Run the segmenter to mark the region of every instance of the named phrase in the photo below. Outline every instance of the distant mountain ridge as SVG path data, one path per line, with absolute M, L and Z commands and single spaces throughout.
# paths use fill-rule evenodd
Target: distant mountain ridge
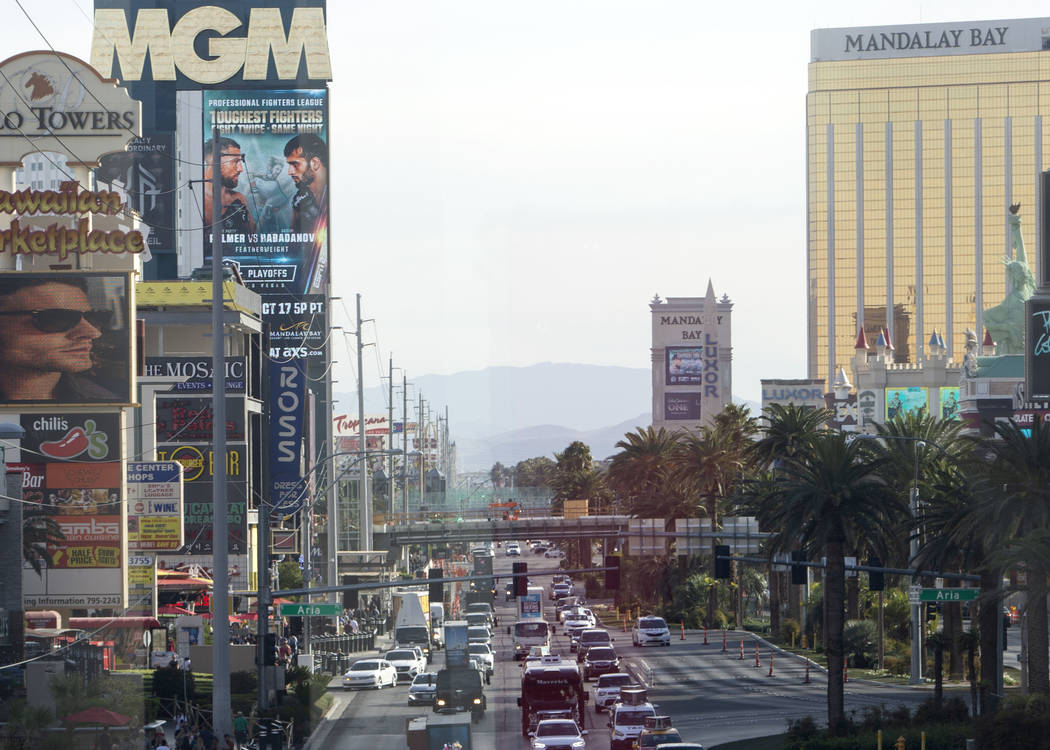
M 411 379 L 409 413 L 414 415 L 419 396 L 410 397 L 421 392 L 431 411 L 432 420 L 444 415 L 447 404 L 452 437 L 457 443 L 459 471 L 485 471 L 498 461 L 508 466 L 534 456 L 552 456 L 576 439 L 590 445 L 593 458 L 602 459 L 615 452 L 615 444 L 627 433 L 651 424 L 652 375 L 650 369 L 578 364 L 543 363 L 525 367 L 496 367 L 447 375 L 425 375 Z M 387 414 L 389 394 L 385 388 L 365 389 L 365 414 L 370 415 Z M 357 393 L 336 393 L 336 414 L 356 415 Z M 395 394 L 394 419 L 401 420 L 400 394 Z

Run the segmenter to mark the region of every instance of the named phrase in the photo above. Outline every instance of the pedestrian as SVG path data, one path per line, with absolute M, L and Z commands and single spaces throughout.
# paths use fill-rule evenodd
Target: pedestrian
M 171 750 L 170 746 L 167 743 L 165 735 L 162 733 L 158 733 L 158 743 L 155 747 L 155 750 Z
M 288 637 L 288 643 L 291 649 L 293 657 L 297 656 L 299 651 L 299 644 L 296 635 L 293 634 Z
M 248 727 L 249 723 L 247 717 L 245 717 L 243 711 L 238 711 L 233 721 L 234 736 L 239 746 L 246 743 L 248 739 Z

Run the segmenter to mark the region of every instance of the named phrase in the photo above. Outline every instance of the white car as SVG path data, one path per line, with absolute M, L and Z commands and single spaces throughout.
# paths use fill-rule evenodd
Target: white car
M 637 620 L 632 629 L 632 642 L 634 646 L 654 645 L 670 647 L 670 635 L 668 627 L 663 618 L 654 616 L 642 616 Z
M 492 634 L 488 627 L 481 625 L 473 625 L 467 627 L 467 632 L 468 644 L 475 643 L 481 643 L 488 644 L 491 640 Z
M 353 689 L 372 688 L 381 689 L 386 686 L 395 686 L 398 680 L 397 671 L 395 667 L 385 659 L 372 658 L 359 660 L 353 663 L 343 677 L 343 687 L 347 689 Z
M 634 679 L 629 673 L 619 672 L 615 673 L 607 673 L 599 676 L 593 694 L 595 712 L 599 713 L 608 709 L 619 700 L 621 688 L 637 684 Z
M 581 732 L 575 721 L 564 719 L 546 719 L 538 722 L 532 740 L 532 750 L 545 750 L 549 747 L 568 748 L 575 750 L 582 750 L 587 746 L 584 737 L 586 731 Z
M 544 558 L 551 559 L 558 559 L 562 558 L 566 555 L 562 550 L 555 548 L 550 548 L 544 551 Z
M 575 607 L 567 610 L 563 613 L 563 621 L 566 630 L 571 629 L 576 629 L 595 628 L 597 625 L 596 617 L 590 609 L 579 607 Z
M 398 648 L 387 652 L 383 657 L 394 666 L 397 672 L 397 677 L 399 682 L 403 681 L 412 682 L 417 674 L 425 672 L 427 667 L 425 659 L 418 649 L 408 648 Z
M 495 656 L 489 644 L 485 643 L 468 643 L 468 654 L 471 659 L 476 659 L 484 665 L 487 677 L 491 677 L 494 671 L 494 666 Z
M 521 551 L 520 547 L 517 542 L 512 542 L 507 544 L 505 551 L 505 556 L 521 556 Z

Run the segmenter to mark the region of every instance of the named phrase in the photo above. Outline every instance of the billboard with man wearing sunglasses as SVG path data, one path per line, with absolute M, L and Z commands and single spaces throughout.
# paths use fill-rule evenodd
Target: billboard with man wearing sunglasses
M 133 403 L 132 351 L 133 344 L 131 279 L 128 273 L 78 271 L 73 272 L 32 273 L 0 272 L 0 406 L 41 404 L 78 406 L 99 404 L 128 405 Z

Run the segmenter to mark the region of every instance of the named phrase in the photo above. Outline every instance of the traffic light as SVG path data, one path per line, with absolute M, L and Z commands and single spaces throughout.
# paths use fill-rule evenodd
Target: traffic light
M 605 574 L 604 588 L 608 591 L 620 590 L 620 566 L 621 560 L 620 556 L 605 556 L 604 560 Z
M 868 571 L 869 581 L 869 590 L 875 592 L 883 591 L 885 586 L 884 579 L 884 573 L 881 571 Z M 882 567 L 882 562 L 880 558 L 876 557 L 871 557 L 867 562 L 867 567 Z
M 444 587 L 443 580 L 443 569 L 439 568 L 430 568 L 428 571 L 429 587 L 429 598 L 432 603 L 439 603 L 443 602 Z
M 263 662 L 264 666 L 272 666 L 276 664 L 277 658 L 277 637 L 275 633 L 267 632 L 264 637 Z
M 791 552 L 791 558 L 792 562 L 791 571 L 791 583 L 794 585 L 805 585 L 807 582 L 807 575 L 806 566 L 794 563 L 803 563 L 807 561 L 806 554 L 802 551 L 796 550 Z
M 514 562 L 513 567 L 514 580 L 513 578 L 515 596 L 526 596 L 528 585 L 527 570 L 527 563 L 523 562 Z
M 717 579 L 727 579 L 731 578 L 730 566 L 731 560 L 729 559 L 730 553 L 730 547 L 727 545 L 718 545 L 715 547 L 714 576 Z

